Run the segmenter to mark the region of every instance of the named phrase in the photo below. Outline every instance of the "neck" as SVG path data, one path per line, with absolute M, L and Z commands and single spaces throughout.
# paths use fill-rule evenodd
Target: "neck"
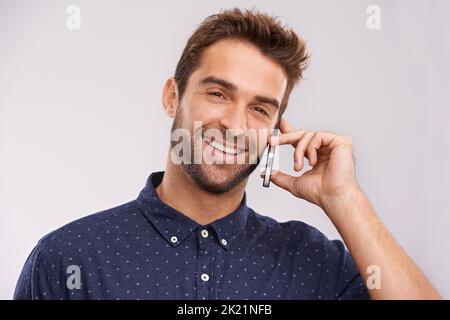
M 246 184 L 248 179 L 244 180 L 231 190 L 221 194 L 215 194 L 207 192 L 196 185 L 190 178 L 180 165 L 174 165 L 168 158 L 163 179 L 156 189 L 156 191 L 163 202 L 202 225 L 206 225 L 214 221 L 224 217 L 236 210 L 240 206 L 244 193 Z

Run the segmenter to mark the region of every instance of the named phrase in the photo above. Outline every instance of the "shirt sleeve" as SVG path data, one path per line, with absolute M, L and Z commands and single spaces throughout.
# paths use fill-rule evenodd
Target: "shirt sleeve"
M 63 290 L 59 290 L 61 283 L 61 279 L 55 277 L 51 270 L 56 269 L 56 263 L 43 260 L 43 252 L 41 241 L 34 248 L 28 257 L 19 277 L 15 290 L 13 300 L 33 300 L 56 299 L 62 299 Z
M 342 300 L 365 300 L 370 299 L 367 288 L 351 256 L 340 239 L 331 241 L 331 242 L 339 257 L 336 270 L 336 279 L 335 294 L 337 299 Z

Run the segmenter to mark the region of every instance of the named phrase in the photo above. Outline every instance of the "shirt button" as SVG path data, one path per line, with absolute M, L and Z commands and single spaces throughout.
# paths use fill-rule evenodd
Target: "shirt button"
M 171 240 L 172 243 L 176 243 L 178 240 L 179 239 L 175 236 L 172 236 L 170 240 Z
M 209 233 L 207 233 L 209 232 L 205 229 L 201 231 L 201 234 L 203 238 L 207 238 Z
M 226 239 L 222 239 L 221 242 L 225 247 L 227 244 L 227 243 Z
M 204 274 L 201 275 L 201 279 L 206 282 L 207 281 L 209 280 L 209 275 L 204 273 Z

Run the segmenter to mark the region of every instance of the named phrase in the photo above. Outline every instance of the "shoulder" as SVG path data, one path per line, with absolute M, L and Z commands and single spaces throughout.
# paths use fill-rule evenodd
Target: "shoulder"
M 296 220 L 292 220 L 284 222 L 277 221 L 271 217 L 258 213 L 250 209 L 248 220 L 247 232 L 259 235 L 260 241 L 265 242 L 277 243 L 277 245 L 284 247 L 295 248 L 302 247 L 303 252 L 306 250 L 318 253 L 319 251 L 328 256 L 332 255 L 337 256 L 345 255 L 346 251 L 344 244 L 341 240 L 331 240 L 323 233 L 316 228 L 302 221 Z
M 127 203 L 89 215 L 73 221 L 49 233 L 40 239 L 37 245 L 37 253 L 43 257 L 61 254 L 69 252 L 74 248 L 81 247 L 77 245 L 83 243 L 83 247 L 90 246 L 102 241 L 102 236 L 107 236 L 115 232 L 126 222 L 131 223 L 138 218 L 138 207 L 135 200 Z
M 67 268 L 73 265 L 81 266 L 96 254 L 100 254 L 104 247 L 109 246 L 112 236 L 116 236 L 125 223 L 132 225 L 138 224 L 141 217 L 138 213 L 138 205 L 133 201 L 128 203 L 109 209 L 89 215 L 69 223 L 49 233 L 40 239 L 27 259 L 17 282 L 14 299 L 28 299 L 63 298 L 65 290 L 63 284 Z

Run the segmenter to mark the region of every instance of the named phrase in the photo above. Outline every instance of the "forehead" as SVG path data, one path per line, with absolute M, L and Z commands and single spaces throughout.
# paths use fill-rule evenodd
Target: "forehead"
M 217 42 L 205 49 L 203 53 L 198 67 L 192 75 L 193 80 L 199 80 L 206 76 L 213 75 L 228 81 L 234 84 L 244 93 L 268 96 L 281 100 L 285 90 L 287 82 L 287 78 L 283 69 L 279 64 L 268 57 L 263 55 L 257 47 L 247 42 L 234 39 L 226 39 Z

